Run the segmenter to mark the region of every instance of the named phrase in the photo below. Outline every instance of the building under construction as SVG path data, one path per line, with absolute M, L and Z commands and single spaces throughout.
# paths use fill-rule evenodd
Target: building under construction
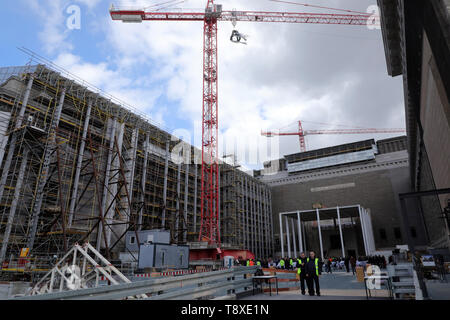
M 170 230 L 172 244 L 186 244 L 198 240 L 201 221 L 201 162 L 195 159 L 201 155 L 201 151 L 173 136 L 118 100 L 56 68 L 40 65 L 0 68 L 0 239 L 1 247 L 0 258 L 3 270 L 14 270 L 14 266 L 25 264 L 31 269 L 46 269 L 75 243 L 87 241 L 111 259 L 117 259 L 120 252 L 124 250 L 125 234 L 130 231 L 157 229 Z M 269 187 L 233 166 L 220 163 L 220 228 L 223 247 L 251 250 L 259 258 L 268 258 L 273 253 L 271 194 Z

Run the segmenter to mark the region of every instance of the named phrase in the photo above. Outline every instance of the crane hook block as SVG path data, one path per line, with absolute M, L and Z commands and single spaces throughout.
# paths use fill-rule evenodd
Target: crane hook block
M 241 42 L 241 40 L 247 41 L 247 37 L 244 35 L 240 33 L 236 30 L 233 30 L 231 35 L 230 40 L 235 43 L 239 43 L 246 44 L 245 42 Z

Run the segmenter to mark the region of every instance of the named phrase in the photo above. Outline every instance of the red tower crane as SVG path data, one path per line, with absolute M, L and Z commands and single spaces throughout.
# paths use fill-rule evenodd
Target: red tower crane
M 111 7 L 110 12 L 112 19 L 130 23 L 139 23 L 145 21 L 193 21 L 204 22 L 203 81 L 202 144 L 201 205 L 201 227 L 199 235 L 199 241 L 207 241 L 211 244 L 220 246 L 219 217 L 219 179 L 218 156 L 218 70 L 217 25 L 218 21 L 228 21 L 234 24 L 239 21 L 248 22 L 262 22 L 295 23 L 350 25 L 360 26 L 379 25 L 379 18 L 369 14 L 332 14 L 285 12 L 243 11 L 222 11 L 222 5 L 215 4 L 213 0 L 207 0 L 205 12 L 163 12 L 164 8 L 139 10 Z M 236 37 L 231 41 L 239 42 L 242 36 L 234 31 L 232 36 Z M 168 1 L 161 4 L 171 3 L 175 1 Z
M 314 135 L 337 134 L 357 134 L 380 133 L 402 133 L 406 132 L 406 128 L 388 128 L 384 129 L 368 128 L 339 129 L 329 130 L 304 130 L 301 119 L 298 123 L 298 132 L 285 132 L 263 131 L 261 133 L 262 136 L 270 137 L 277 136 L 299 136 L 300 148 L 301 152 L 307 151 L 305 137 L 308 135 Z

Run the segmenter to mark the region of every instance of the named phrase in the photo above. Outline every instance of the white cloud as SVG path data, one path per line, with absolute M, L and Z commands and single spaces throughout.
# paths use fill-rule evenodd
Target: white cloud
M 231 23 L 219 23 L 219 115 L 221 139 L 247 140 L 246 152 L 263 148 L 267 140 L 260 136 L 261 129 L 274 129 L 283 127 L 300 119 L 330 123 L 346 123 L 363 126 L 402 127 L 404 122 L 400 79 L 388 79 L 385 69 L 384 55 L 379 31 L 369 31 L 363 27 L 238 23 L 236 29 L 250 36 L 247 46 L 231 43 L 228 39 L 233 28 Z M 56 62 L 65 66 L 75 74 L 138 107 L 164 123 L 174 116 L 197 123 L 201 120 L 202 106 L 202 80 L 203 22 L 145 22 L 141 24 L 125 24 L 111 20 L 106 16 L 95 21 L 106 38 L 102 45 L 109 52 L 105 61 L 95 64 L 87 62 L 71 53 L 72 48 L 63 33 L 51 32 L 53 39 L 43 42 L 48 46 L 52 43 L 60 49 Z M 224 9 L 258 9 L 280 11 L 308 11 L 303 8 L 256 0 L 241 1 L 235 0 L 223 0 Z M 308 137 L 309 148 L 317 148 L 366 138 L 359 136 Z M 298 152 L 298 137 L 287 137 L 280 140 L 280 155 Z M 338 7 L 345 7 L 345 3 L 351 2 L 353 8 L 365 11 L 358 1 L 335 1 L 331 3 L 318 1 L 319 5 L 325 4 Z M 175 102 L 176 110 L 169 110 L 167 106 L 156 105 L 156 100 L 164 94 L 170 102 Z M 204 8 L 205 0 L 190 0 L 185 7 Z M 197 125 L 195 140 L 200 146 L 201 133 Z M 228 146 L 234 144 L 227 141 L 227 151 L 220 149 L 220 154 L 233 152 Z M 128 1 L 127 5 L 136 5 L 143 1 Z M 58 29 L 46 23 L 46 28 L 53 31 Z M 262 162 L 270 158 L 266 156 L 257 160 Z M 100 1 L 96 0 L 91 7 L 95 7 Z M 383 90 L 383 95 L 378 94 L 378 90 Z M 396 102 L 392 105 L 386 105 L 392 101 Z

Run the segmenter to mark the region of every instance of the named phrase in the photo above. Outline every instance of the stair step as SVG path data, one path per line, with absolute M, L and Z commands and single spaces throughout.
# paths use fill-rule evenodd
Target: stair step
M 392 276 L 397 277 L 412 277 L 412 273 L 406 272 L 398 272 L 400 273 L 396 273 Z
M 409 286 L 414 287 L 414 282 L 408 281 L 401 281 L 399 282 L 392 282 L 392 286 L 395 287 L 402 287 Z
M 408 293 L 409 294 L 415 294 L 415 289 L 411 288 L 394 288 L 393 291 L 396 294 L 402 293 L 404 294 Z

